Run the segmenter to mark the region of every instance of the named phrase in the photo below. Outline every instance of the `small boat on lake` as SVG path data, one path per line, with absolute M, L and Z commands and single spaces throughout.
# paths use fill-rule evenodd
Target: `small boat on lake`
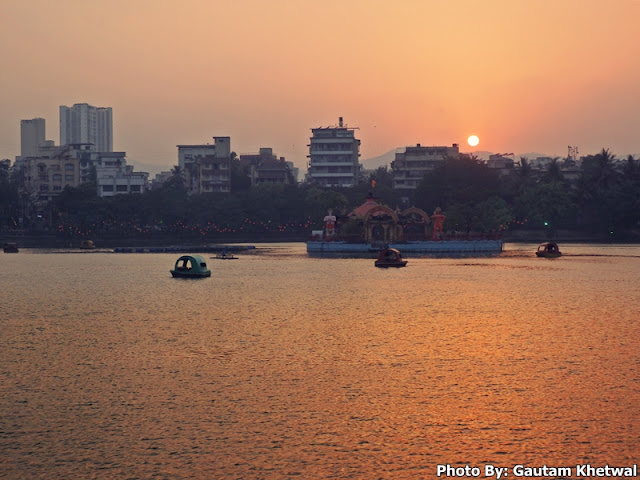
M 536 256 L 546 258 L 556 258 L 562 256 L 562 255 L 557 244 L 550 242 L 541 244 L 536 252 Z
M 3 248 L 4 253 L 17 253 L 20 251 L 19 250 L 16 243 L 10 242 L 6 242 L 8 243 L 4 243 Z
M 211 276 L 211 272 L 207 267 L 206 263 L 203 257 L 199 255 L 183 255 L 177 259 L 174 269 L 170 271 L 173 277 L 180 278 L 202 278 Z
M 79 248 L 84 249 L 90 250 L 91 249 L 95 249 L 96 247 L 93 241 L 91 240 L 83 240 L 81 243 Z
M 228 253 L 225 249 L 221 252 L 217 253 L 215 257 L 210 257 L 211 259 L 222 260 L 227 260 L 238 259 L 238 257 L 237 257 L 231 253 Z
M 399 250 L 392 248 L 388 248 L 380 251 L 378 258 L 375 262 L 375 266 L 380 268 L 399 267 L 403 267 L 407 265 L 407 261 L 402 259 L 402 256 Z

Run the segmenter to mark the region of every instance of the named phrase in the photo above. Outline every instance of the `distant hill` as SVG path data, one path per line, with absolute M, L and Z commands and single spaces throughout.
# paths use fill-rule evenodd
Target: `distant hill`
M 554 158 L 555 156 L 547 154 L 534 152 L 530 152 L 528 153 L 521 153 L 514 157 L 517 160 L 521 159 L 519 158 L 525 157 L 529 160 L 533 160 L 540 157 L 547 157 Z
M 390 151 L 378 156 L 362 160 L 361 162 L 365 169 L 372 170 L 376 169 L 381 166 L 387 166 L 390 168 L 392 163 L 395 158 L 395 154 L 398 149 L 394 149 Z M 549 157 L 550 155 L 534 152 L 527 153 L 520 153 L 513 156 L 514 160 L 518 161 L 521 157 L 525 157 L 530 160 L 540 157 Z M 468 151 L 470 152 L 461 151 L 461 153 L 467 153 L 473 155 L 482 160 L 488 160 L 490 156 L 495 154 L 494 152 L 484 151 Z M 504 154 L 510 152 L 499 152 Z
M 463 151 L 460 153 L 464 153 L 476 156 L 479 159 L 484 160 L 488 160 L 490 156 L 494 154 L 493 152 L 484 151 L 480 151 L 466 152 Z
M 520 153 L 513 155 L 507 155 L 517 161 L 522 157 L 525 157 L 530 160 L 535 159 L 539 157 L 550 157 L 551 155 L 541 153 L 533 152 L 527 153 Z M 474 151 L 472 152 L 461 152 L 464 153 L 469 153 L 476 156 L 482 160 L 488 160 L 491 155 L 498 154 L 494 152 L 484 151 Z M 512 152 L 500 152 L 498 153 L 503 155 Z
M 393 149 L 393 150 L 378 156 L 362 160 L 361 162 L 364 168 L 368 170 L 374 170 L 382 166 L 387 166 L 391 169 L 391 164 L 395 159 L 395 154 L 397 149 Z
M 149 172 L 149 179 L 151 180 L 158 174 L 164 171 L 171 171 L 174 165 L 160 165 L 148 164 L 132 159 L 127 159 L 127 164 L 134 166 L 134 170 L 137 172 Z

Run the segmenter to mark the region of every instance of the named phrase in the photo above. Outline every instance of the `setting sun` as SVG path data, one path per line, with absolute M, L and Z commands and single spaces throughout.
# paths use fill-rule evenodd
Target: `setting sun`
M 479 140 L 478 136 L 474 135 L 470 135 L 472 136 L 469 136 L 467 141 L 470 146 L 476 146 L 479 144 Z

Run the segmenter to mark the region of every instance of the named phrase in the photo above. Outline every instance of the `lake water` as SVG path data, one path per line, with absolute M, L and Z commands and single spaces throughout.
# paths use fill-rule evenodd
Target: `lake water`
M 535 246 L 508 244 L 500 256 L 476 258 L 409 258 L 405 269 L 376 269 L 369 258 L 308 258 L 303 244 L 265 244 L 233 261 L 208 260 L 212 278 L 197 280 L 172 279 L 170 272 L 177 254 L 127 254 L 30 250 L 0 256 L 0 479 L 287 479 L 436 479 L 436 465 L 510 467 L 515 465 L 569 467 L 578 464 L 629 466 L 640 460 L 640 246 L 561 245 L 565 256 L 552 260 L 534 257 Z

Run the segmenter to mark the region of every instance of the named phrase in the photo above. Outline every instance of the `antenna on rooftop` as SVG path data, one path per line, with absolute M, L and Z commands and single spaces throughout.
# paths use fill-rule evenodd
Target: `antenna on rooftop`
M 339 127 L 343 127 L 343 117 L 339 117 Z

